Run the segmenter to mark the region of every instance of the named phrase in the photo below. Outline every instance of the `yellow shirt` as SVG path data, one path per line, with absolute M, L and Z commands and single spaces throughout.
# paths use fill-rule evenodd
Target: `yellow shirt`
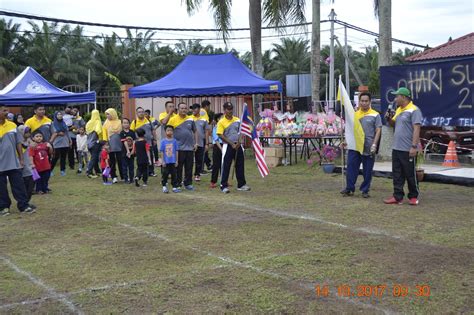
M 193 116 L 189 115 L 187 115 L 183 118 L 179 115 L 175 114 L 177 115 L 173 115 L 169 120 L 167 125 L 170 125 L 174 127 L 172 128 L 176 128 L 177 127 L 186 121 L 190 120 L 193 121 L 194 121 Z
M 30 118 L 25 122 L 25 126 L 27 126 L 32 132 L 44 125 L 46 124 L 50 125 L 52 121 L 48 117 L 44 116 L 41 120 L 38 120 L 37 116 L 35 114 L 34 116 Z
M 0 124 L 0 138 L 1 138 L 7 133 L 16 129 L 17 127 L 18 126 L 14 123 L 8 120 L 5 120 L 5 122 L 2 126 L 2 124 Z
M 142 120 L 138 119 L 138 118 L 132 121 L 134 122 L 131 123 L 130 130 L 135 131 L 144 125 L 150 123 L 150 119 L 149 121 L 145 116 Z
M 161 122 L 168 114 L 167 112 L 166 112 L 162 112 L 161 114 L 160 112 L 159 119 L 160 124 Z M 177 115 L 176 113 L 175 115 L 174 111 L 171 115 L 170 119 Z
M 207 120 L 209 123 L 209 117 L 207 111 L 205 109 L 201 109 L 200 112 L 200 116 Z

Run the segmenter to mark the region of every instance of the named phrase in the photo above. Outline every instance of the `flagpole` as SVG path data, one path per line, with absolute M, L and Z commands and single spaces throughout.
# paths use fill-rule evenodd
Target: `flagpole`
M 345 175 L 345 162 L 344 143 L 345 143 L 344 132 L 346 126 L 345 125 L 343 129 L 342 126 L 342 121 L 344 117 L 345 109 L 343 109 L 342 102 L 341 100 L 341 145 L 342 143 L 341 149 L 342 167 L 341 171 L 342 177 L 342 189 L 345 189 L 346 184 L 345 181 L 346 176 Z M 341 78 L 342 76 L 340 74 L 338 85 L 339 83 L 339 88 L 340 90 Z M 342 100 L 342 95 L 341 98 Z

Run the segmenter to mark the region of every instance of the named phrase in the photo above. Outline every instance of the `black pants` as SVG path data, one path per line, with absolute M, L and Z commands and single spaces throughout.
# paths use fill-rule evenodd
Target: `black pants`
M 22 170 L 18 169 L 11 170 L 0 172 L 0 209 L 10 208 L 11 204 L 11 200 L 9 196 L 7 185 L 7 176 L 10 183 L 10 186 L 13 196 L 17 202 L 17 206 L 20 211 L 24 211 L 29 205 L 28 202 L 28 198 L 25 189 L 25 187 L 22 176 Z
M 152 163 L 150 164 L 152 165 L 148 164 L 148 174 L 150 175 L 154 175 L 155 173 L 154 167 L 154 163 L 156 156 L 153 154 L 155 154 L 153 149 L 151 147 L 150 152 L 150 159 Z
M 145 184 L 147 184 L 148 178 L 148 168 L 149 164 L 147 163 L 145 164 L 138 164 L 137 167 L 137 176 L 135 176 L 139 179 L 142 179 Z
M 203 164 L 204 158 L 204 147 L 200 147 L 198 146 L 196 151 L 194 152 L 195 160 L 195 170 L 194 175 L 196 176 L 200 176 L 201 173 L 203 173 L 203 168 L 204 162 Z
M 153 162 L 157 162 L 159 160 L 159 156 L 158 147 L 157 143 L 154 143 L 152 146 L 153 155 L 154 157 L 154 161 L 153 160 L 152 158 L 152 162 Z
M 211 161 L 209 157 L 209 151 L 205 151 L 204 156 L 204 163 L 209 171 L 210 167 L 211 169 Z
M 46 170 L 46 171 L 39 172 L 39 174 L 40 178 L 36 181 L 36 192 L 40 192 L 47 193 L 49 189 L 49 186 L 50 170 Z
M 104 174 L 106 168 L 103 168 L 101 171 L 103 182 L 106 183 L 108 182 L 108 176 L 103 175 L 103 172 Z
M 99 143 L 95 143 L 91 148 L 88 148 L 91 155 L 91 158 L 88 164 L 87 169 L 87 173 L 88 175 L 92 174 L 92 171 L 95 170 L 96 174 L 98 174 L 99 175 L 101 171 L 99 165 L 100 148 L 100 144 Z
M 122 167 L 122 152 L 120 151 L 118 152 L 109 152 L 111 175 L 112 179 L 117 177 L 116 167 L 117 167 L 120 175 L 120 179 L 124 179 L 124 173 Z
M 35 187 L 35 183 L 32 176 L 25 176 L 27 177 L 23 177 L 24 187 L 25 185 L 25 190 L 28 202 L 30 201 Z
M 232 161 L 235 159 L 235 171 L 238 185 L 238 189 L 246 184 L 244 169 L 244 155 L 243 150 L 241 146 L 238 147 L 237 150 L 233 149 L 229 144 L 223 144 L 223 150 L 222 154 L 224 155 L 223 160 L 221 174 L 221 188 L 224 188 L 228 186 L 228 180 L 230 173 Z
M 409 156 L 409 152 L 405 151 L 392 150 L 392 170 L 394 190 L 393 196 L 399 201 L 403 199 L 404 195 L 404 185 L 406 179 L 408 186 L 408 198 L 417 198 L 419 193 L 418 188 L 418 184 L 416 178 L 416 172 L 415 168 L 416 158 Z
M 211 182 L 213 183 L 217 183 L 219 174 L 221 168 L 222 160 L 222 152 L 216 144 L 213 145 L 212 158 L 212 167 L 213 165 L 212 171 Z
M 134 163 L 135 157 L 132 155 L 130 158 L 126 156 L 126 154 L 124 154 L 123 156 L 122 154 L 122 159 L 123 179 L 127 181 L 127 180 L 132 181 L 134 178 Z
M 193 169 L 194 151 L 178 151 L 178 158 L 177 181 L 180 186 L 182 181 L 183 182 L 185 186 L 192 185 L 192 173 Z M 183 167 L 184 169 L 184 181 L 183 178 Z
M 162 169 L 162 186 L 166 186 L 167 184 L 168 178 L 170 174 L 171 176 L 171 183 L 174 189 L 175 188 L 179 187 L 179 184 L 177 180 L 177 170 L 175 164 L 166 164 L 166 166 L 163 166 Z
M 55 148 L 54 151 L 54 156 L 52 161 L 51 170 L 52 172 L 58 160 L 60 160 L 60 169 L 61 171 L 65 171 L 66 169 L 66 160 L 69 149 L 69 147 L 65 147 L 61 148 Z
M 75 163 L 75 158 L 77 155 L 77 143 L 76 138 L 71 138 L 72 144 L 68 151 L 68 157 L 69 167 L 72 169 L 74 169 Z

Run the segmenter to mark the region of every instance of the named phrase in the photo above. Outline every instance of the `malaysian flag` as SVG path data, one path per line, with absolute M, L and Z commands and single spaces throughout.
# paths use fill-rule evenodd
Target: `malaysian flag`
M 244 107 L 242 116 L 241 121 L 240 129 L 240 133 L 249 137 L 252 139 L 252 146 L 254 150 L 258 169 L 262 177 L 269 175 L 269 170 L 265 160 L 265 153 L 261 145 L 258 137 L 252 120 L 249 116 L 248 110 L 247 108 L 247 104 L 244 103 Z

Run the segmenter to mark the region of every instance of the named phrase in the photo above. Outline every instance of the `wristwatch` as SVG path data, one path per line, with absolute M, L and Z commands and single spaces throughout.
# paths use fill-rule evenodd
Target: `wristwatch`
M 418 147 L 418 145 L 413 145 L 412 143 L 411 147 L 415 149 L 419 148 Z

